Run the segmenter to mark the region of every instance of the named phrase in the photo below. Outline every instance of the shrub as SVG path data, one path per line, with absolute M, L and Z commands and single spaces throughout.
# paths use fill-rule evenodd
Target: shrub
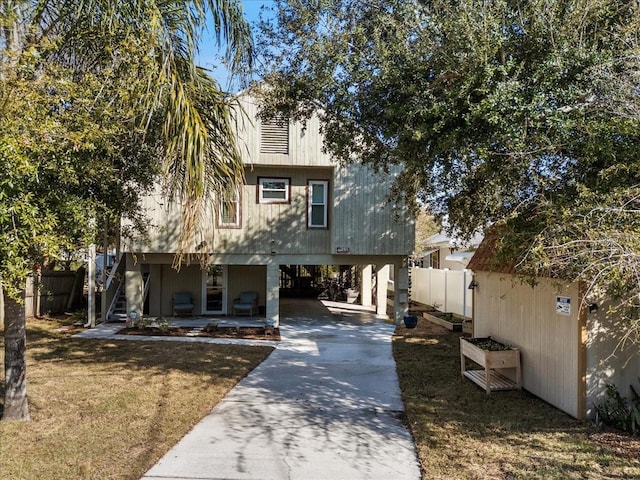
M 628 399 L 622 396 L 614 385 L 608 384 L 606 387 L 605 400 L 600 405 L 596 405 L 596 423 L 599 425 L 605 425 L 619 429 L 640 437 L 640 397 L 632 385 L 630 385 L 631 394 L 631 398 Z

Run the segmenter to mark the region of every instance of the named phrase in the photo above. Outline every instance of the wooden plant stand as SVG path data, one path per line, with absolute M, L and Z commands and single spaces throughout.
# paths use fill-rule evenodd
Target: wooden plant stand
M 461 368 L 461 374 L 484 389 L 488 395 L 491 391 L 502 390 L 521 389 L 521 380 L 520 351 L 514 348 L 494 351 L 484 350 L 463 338 L 460 338 Z M 506 369 L 511 368 L 515 369 L 515 382 L 495 370 L 498 369 Z M 480 365 L 483 369 L 473 369 L 467 370 L 466 363 L 467 358 Z

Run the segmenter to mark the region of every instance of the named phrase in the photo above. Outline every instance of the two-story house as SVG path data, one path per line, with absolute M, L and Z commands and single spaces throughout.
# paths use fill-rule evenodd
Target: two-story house
M 365 304 L 377 303 L 380 315 L 386 313 L 386 287 L 389 268 L 393 268 L 396 288 L 394 312 L 397 321 L 406 313 L 408 306 L 408 288 L 407 259 L 414 247 L 414 221 L 408 210 L 389 201 L 389 190 L 394 179 L 392 174 L 377 174 L 367 167 L 356 164 L 340 166 L 323 152 L 319 121 L 313 117 L 304 127 L 300 123 L 271 121 L 263 122 L 257 116 L 258 109 L 251 97 L 244 95 L 239 98 L 251 121 L 240 122 L 237 133 L 245 167 L 245 181 L 233 199 L 223 202 L 211 214 L 212 240 L 204 247 L 208 256 L 207 264 L 184 265 L 178 270 L 172 267 L 178 240 L 178 206 L 170 207 L 159 192 L 147 197 L 141 206 L 148 216 L 150 228 L 147 238 L 123 245 L 124 275 L 127 310 L 154 316 L 172 316 L 172 294 L 187 291 L 193 295 L 196 315 L 231 315 L 233 299 L 242 291 L 257 291 L 259 304 L 269 323 L 279 324 L 279 291 L 281 266 L 302 265 L 355 265 L 362 270 L 361 300 Z M 371 275 L 378 275 L 378 302 L 371 302 Z

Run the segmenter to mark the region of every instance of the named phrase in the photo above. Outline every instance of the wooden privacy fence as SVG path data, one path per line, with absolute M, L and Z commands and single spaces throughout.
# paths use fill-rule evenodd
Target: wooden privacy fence
M 443 312 L 450 312 L 467 317 L 472 318 L 473 302 L 472 290 L 467 288 L 473 277 L 473 272 L 469 270 L 444 270 L 429 268 L 411 268 L 411 300 L 433 306 Z
M 84 279 L 84 268 L 79 271 L 50 271 L 44 270 L 37 276 L 28 277 L 25 294 L 25 312 L 27 317 L 34 316 L 40 316 L 51 314 L 63 313 L 76 306 L 82 303 Z

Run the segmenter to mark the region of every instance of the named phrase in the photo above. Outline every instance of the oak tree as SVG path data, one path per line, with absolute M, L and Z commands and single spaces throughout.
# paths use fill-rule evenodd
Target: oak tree
M 590 289 L 603 289 L 619 302 L 619 314 L 626 319 L 629 336 L 639 335 L 638 314 L 640 302 L 640 202 L 640 126 L 638 86 L 640 82 L 640 6 L 636 0 L 366 0 L 274 0 L 274 18 L 264 17 L 260 26 L 261 72 L 270 88 L 263 88 L 266 116 L 280 112 L 305 120 L 313 111 L 321 117 L 326 149 L 343 162 L 359 161 L 383 170 L 394 164 L 405 167 L 395 186 L 395 196 L 425 204 L 432 215 L 447 216 L 449 227 L 467 238 L 491 225 L 502 225 L 498 257 L 504 260 L 519 259 L 519 271 L 531 278 L 547 276 L 586 281 Z

